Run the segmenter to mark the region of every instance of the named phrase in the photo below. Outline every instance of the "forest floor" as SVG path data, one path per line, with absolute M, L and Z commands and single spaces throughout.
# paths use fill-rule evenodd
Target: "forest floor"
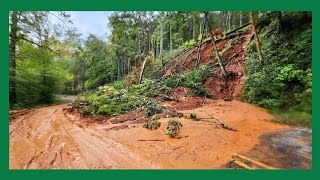
M 83 117 L 77 113 L 68 111 L 69 105 L 64 104 L 32 109 L 10 112 L 10 150 L 9 154 L 10 160 L 9 169 L 16 169 L 131 169 L 221 169 L 226 168 L 229 161 L 234 153 L 242 154 L 276 168 L 287 169 L 294 168 L 311 169 L 312 144 L 311 139 L 311 130 L 292 127 L 271 122 L 275 117 L 262 108 L 235 100 L 229 102 L 221 100 L 209 100 L 189 99 L 183 102 L 189 104 L 199 103 L 196 107 L 180 106 L 181 112 L 188 113 L 195 113 L 203 118 L 210 114 L 216 116 L 237 131 L 231 131 L 216 125 L 198 124 L 189 119 L 179 118 L 178 120 L 184 124 L 180 130 L 178 138 L 171 138 L 165 134 L 167 122 L 167 118 L 160 118 L 161 127 L 153 131 L 142 127 L 144 122 L 137 120 L 119 121 L 119 117 L 97 120 L 93 121 Z M 179 105 L 165 102 L 161 105 L 179 107 Z M 129 116 L 132 118 L 137 111 L 124 115 L 122 119 Z

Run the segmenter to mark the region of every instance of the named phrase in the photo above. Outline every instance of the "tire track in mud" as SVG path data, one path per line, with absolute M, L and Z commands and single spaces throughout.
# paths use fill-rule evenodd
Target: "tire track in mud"
M 18 117 L 15 121 L 11 121 L 10 127 L 10 169 L 79 169 L 102 168 L 106 169 L 113 168 L 135 168 L 137 167 L 144 168 L 151 167 L 146 163 L 140 163 L 144 161 L 137 155 L 131 152 L 122 145 L 106 137 L 100 132 L 86 128 L 81 128 L 77 125 L 73 123 L 64 114 L 62 109 L 67 105 L 53 106 L 35 109 L 24 116 Z
M 9 169 L 15 169 L 138 169 L 217 169 L 226 168 L 227 163 L 235 152 L 252 152 L 249 156 L 253 157 L 258 154 L 265 154 L 272 145 L 270 138 L 265 141 L 260 138 L 267 134 L 289 130 L 293 127 L 269 122 L 275 117 L 262 108 L 238 101 L 226 102 L 222 100 L 209 100 L 201 107 L 181 111 L 185 113 L 195 113 L 201 117 L 206 117 L 207 113 L 213 114 L 229 125 L 237 129 L 237 132 L 227 130 L 215 125 L 190 124 L 190 119 L 179 118 L 179 121 L 186 124 L 179 133 L 183 138 L 179 139 L 171 138 L 165 135 L 167 119 L 160 118 L 161 125 L 159 129 L 150 131 L 142 127 L 142 123 L 138 124 L 127 122 L 117 126 L 125 125 L 129 126 L 123 129 L 106 130 L 116 126 L 112 124 L 95 122 L 91 123 L 72 114 L 67 114 L 63 110 L 67 104 L 34 109 L 10 122 Z M 271 158 L 273 164 L 282 167 L 281 162 L 274 158 L 274 154 L 270 152 L 268 156 L 260 156 L 262 160 Z M 283 137 L 272 134 L 273 142 L 278 142 L 281 151 L 287 141 L 277 140 Z M 139 142 L 139 139 L 164 139 L 164 141 L 154 142 Z M 251 150 L 262 144 L 268 148 L 260 148 L 259 152 Z M 312 147 L 310 142 L 301 147 L 308 150 Z M 279 157 L 285 157 L 280 150 L 276 151 Z M 308 168 L 305 164 L 310 161 L 303 161 L 303 165 Z M 293 136 L 296 140 L 300 135 Z M 305 136 L 310 137 L 310 133 Z

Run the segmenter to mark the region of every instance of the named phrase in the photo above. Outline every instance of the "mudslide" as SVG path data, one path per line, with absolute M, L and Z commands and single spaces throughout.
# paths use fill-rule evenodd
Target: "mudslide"
M 115 124 L 108 120 L 90 122 L 76 114 L 69 113 L 63 109 L 69 105 L 65 104 L 28 110 L 17 111 L 10 114 L 10 149 L 9 154 L 10 160 L 9 169 L 16 169 L 217 169 L 226 168 L 231 156 L 235 153 L 242 153 L 265 163 L 269 163 L 277 168 L 311 168 L 311 133 L 304 133 L 305 136 L 299 136 L 295 133 L 288 133 L 279 137 L 279 133 L 296 131 L 291 127 L 270 122 L 275 117 L 263 109 L 243 102 L 235 101 L 228 102 L 221 100 L 207 100 L 201 107 L 181 111 L 195 113 L 200 116 L 205 117 L 209 114 L 215 115 L 238 131 L 230 131 L 219 126 L 191 121 L 190 119 L 176 118 L 184 124 L 179 133 L 180 138 L 171 138 L 165 135 L 166 130 L 167 118 L 160 119 L 161 127 L 155 130 L 142 129 L 142 122 L 136 121 L 129 121 Z M 300 159 L 292 159 L 293 163 L 285 156 L 300 156 Z M 291 134 L 297 136 L 286 141 Z M 162 104 L 166 106 L 171 104 Z

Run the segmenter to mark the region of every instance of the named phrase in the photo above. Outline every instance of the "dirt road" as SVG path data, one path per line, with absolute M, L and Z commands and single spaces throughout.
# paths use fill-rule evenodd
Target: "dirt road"
M 10 169 L 94 169 L 98 168 L 107 169 L 172 169 L 192 169 L 197 168 L 204 169 L 225 168 L 233 153 L 245 153 L 253 155 L 253 150 L 263 144 L 272 147 L 274 151 L 270 156 L 280 152 L 275 148 L 276 140 L 266 142 L 264 136 L 271 133 L 279 133 L 292 130 L 291 127 L 270 122 L 274 117 L 263 109 L 252 105 L 237 101 L 227 102 L 220 100 L 210 100 L 202 107 L 190 110 L 186 110 L 183 112 L 192 112 L 204 117 L 209 113 L 213 114 L 237 130 L 236 132 L 227 130 L 215 125 L 196 124 L 190 120 L 182 118 L 177 119 L 184 124 L 179 134 L 182 138 L 178 139 L 171 138 L 165 135 L 167 119 L 160 119 L 162 126 L 156 130 L 148 130 L 142 127 L 142 123 L 132 122 L 126 122 L 118 124 L 113 124 L 108 122 L 101 122 L 88 123 L 76 115 L 67 113 L 63 111 L 67 104 L 46 107 L 29 110 L 19 111 L 11 116 L 10 125 Z M 305 139 L 299 140 L 295 144 L 303 144 L 305 151 L 293 152 L 308 159 L 292 167 L 276 159 L 268 161 L 271 157 L 263 157 L 262 162 L 271 162 L 279 168 L 311 168 L 311 140 L 307 145 Z M 162 140 L 160 141 L 138 141 L 140 140 Z M 264 151 L 272 151 L 272 149 L 264 149 Z M 306 137 L 311 139 L 311 134 Z

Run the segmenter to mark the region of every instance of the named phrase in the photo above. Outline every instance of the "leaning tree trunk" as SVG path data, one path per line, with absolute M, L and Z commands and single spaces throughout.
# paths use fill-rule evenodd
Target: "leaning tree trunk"
M 12 105 L 16 104 L 17 100 L 16 91 L 16 46 L 18 39 L 17 35 L 18 29 L 18 13 L 15 11 L 13 11 L 11 15 L 10 38 L 9 51 L 9 55 L 10 73 L 10 78 L 9 83 L 10 81 L 9 88 L 9 99 L 10 105 Z
M 259 40 L 258 33 L 257 35 L 256 29 L 256 25 L 251 11 L 250 10 L 249 14 L 252 27 L 252 30 L 254 34 L 254 38 L 256 43 L 257 50 L 260 62 L 263 66 L 264 63 L 264 60 L 263 59 L 260 45 Z
M 218 48 L 217 48 L 213 34 L 210 31 L 211 41 L 213 46 L 216 53 L 216 56 L 218 60 L 218 62 L 220 66 L 222 72 L 225 78 L 227 76 L 226 73 L 224 66 L 223 66 L 221 58 L 219 54 Z M 211 25 L 209 21 L 208 20 L 208 12 L 205 12 L 205 16 L 207 24 L 207 26 L 210 30 L 211 29 Z

